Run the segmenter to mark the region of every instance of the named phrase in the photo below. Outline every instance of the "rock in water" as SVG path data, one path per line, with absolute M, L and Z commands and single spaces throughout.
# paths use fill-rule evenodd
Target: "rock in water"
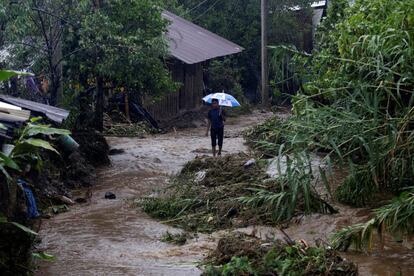
M 110 192 L 106 192 L 105 195 L 105 199 L 116 199 L 116 195 L 114 193 Z
M 123 149 L 119 149 L 115 148 L 114 149 L 110 149 L 109 151 L 109 155 L 116 155 L 123 154 L 125 151 Z

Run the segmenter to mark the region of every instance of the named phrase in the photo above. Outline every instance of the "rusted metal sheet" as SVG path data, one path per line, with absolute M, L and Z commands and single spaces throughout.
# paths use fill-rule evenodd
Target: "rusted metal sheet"
M 161 16 L 172 23 L 168 26 L 168 31 L 167 36 L 169 40 L 169 49 L 172 56 L 188 64 L 194 64 L 218 57 L 229 55 L 241 52 L 244 48 L 211 32 L 180 17 L 168 11 L 164 11 Z
M 69 111 L 59 108 L 31 101 L 18 98 L 11 97 L 6 95 L 0 95 L 0 100 L 5 102 L 31 111 L 36 114 L 42 115 L 53 121 L 58 123 L 62 123 L 69 115 Z

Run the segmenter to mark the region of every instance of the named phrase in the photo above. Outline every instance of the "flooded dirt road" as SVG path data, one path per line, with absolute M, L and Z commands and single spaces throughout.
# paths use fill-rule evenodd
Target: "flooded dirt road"
M 216 246 L 217 238 L 222 232 L 211 235 L 200 235 L 182 247 L 161 242 L 160 237 L 168 231 L 174 234 L 181 231 L 165 225 L 149 217 L 138 209 L 131 206 L 135 198 L 149 194 L 155 190 L 165 187 L 169 175 L 178 172 L 185 163 L 198 155 L 208 154 L 210 150 L 209 138 L 204 136 L 205 128 L 200 128 L 170 133 L 144 139 L 130 138 L 108 138 L 109 146 L 125 151 L 111 157 L 112 165 L 99 171 L 98 181 L 92 189 L 93 193 L 89 203 L 72 207 L 70 212 L 58 215 L 49 220 L 44 221 L 41 232 L 42 243 L 39 247 L 47 252 L 56 256 L 57 261 L 49 263 L 41 263 L 36 275 L 181 275 L 198 275 L 202 272 L 197 268 L 197 264 L 208 250 Z M 399 243 L 390 240 L 384 250 L 376 250 L 370 255 L 358 253 L 348 253 L 344 256 L 358 263 L 360 275 L 414 275 L 413 251 Z M 326 240 L 331 233 L 342 226 L 362 221 L 368 216 L 367 210 L 341 206 L 339 215 L 323 215 L 315 214 L 304 218 L 285 230 L 293 239 L 304 239 L 311 242 L 319 238 Z M 250 116 L 230 119 L 226 131 L 224 154 L 248 151 L 240 134 L 243 130 L 264 120 L 271 115 L 257 112 Z M 261 237 L 271 236 L 280 237 L 280 232 L 274 227 L 249 227 L 237 230 L 255 234 Z M 104 200 L 104 194 L 108 191 L 114 192 L 118 197 L 114 200 Z
M 89 203 L 73 207 L 70 212 L 58 215 L 44 222 L 40 233 L 42 240 L 41 249 L 57 257 L 55 262 L 41 264 L 37 275 L 199 275 L 201 271 L 196 266 L 208 249 L 215 247 L 214 239 L 204 234 L 182 246 L 176 246 L 161 242 L 160 237 L 167 231 L 174 233 L 180 231 L 152 219 L 136 208 L 131 207 L 132 199 L 151 193 L 155 189 L 162 189 L 166 184 L 168 175 L 178 172 L 184 164 L 198 155 L 210 154 L 210 140 L 205 135 L 205 128 L 200 128 L 171 133 L 143 139 L 131 138 L 107 138 L 111 148 L 122 149 L 124 153 L 112 156 L 112 166 L 101 170 Z M 229 118 L 225 133 L 224 154 L 247 151 L 241 132 L 247 128 L 263 121 L 271 115 L 257 112 L 251 116 L 235 118 Z M 115 193 L 117 197 L 114 201 L 104 199 L 104 194 L 108 191 Z

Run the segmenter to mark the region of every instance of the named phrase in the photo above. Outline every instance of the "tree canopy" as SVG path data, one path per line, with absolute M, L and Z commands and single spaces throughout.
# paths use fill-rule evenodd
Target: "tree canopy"
M 93 77 L 100 74 L 106 82 L 115 87 L 121 86 L 132 92 L 143 94 L 148 93 L 156 94 L 170 90 L 173 84 L 163 63 L 163 59 L 167 54 L 166 44 L 163 36 L 167 23 L 161 16 L 160 2 L 156 0 L 132 1 L 109 0 L 101 1 L 72 1 L 68 0 L 18 1 L 11 2 L 3 0 L 1 4 L 1 17 L 6 26 L 3 36 L 3 43 L 11 54 L 12 58 L 8 60 L 6 65 L 14 68 L 27 69 L 36 72 L 44 71 L 51 80 L 52 102 L 57 104 L 58 90 L 64 78 L 66 84 L 72 84 L 85 90 L 94 85 Z

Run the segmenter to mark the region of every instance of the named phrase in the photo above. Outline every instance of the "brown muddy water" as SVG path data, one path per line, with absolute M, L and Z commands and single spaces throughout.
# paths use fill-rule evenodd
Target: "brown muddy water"
M 160 241 L 161 236 L 167 232 L 178 234 L 181 230 L 163 224 L 149 217 L 137 208 L 131 206 L 134 199 L 151 193 L 166 186 L 169 175 L 178 172 L 184 164 L 197 156 L 209 153 L 209 138 L 204 136 L 205 128 L 200 128 L 176 132 L 144 139 L 130 138 L 107 138 L 111 148 L 123 149 L 124 153 L 111 157 L 112 165 L 99 171 L 97 183 L 92 189 L 92 197 L 88 203 L 72 207 L 70 211 L 44 221 L 40 233 L 43 242 L 37 247 L 56 257 L 55 262 L 40 262 L 36 275 L 200 275 L 201 271 L 196 266 L 210 249 L 215 248 L 217 240 L 224 232 L 220 232 L 209 235 L 199 235 L 182 246 L 171 245 Z M 414 275 L 414 252 L 402 244 L 389 241 L 383 250 L 376 250 L 369 255 L 357 253 L 348 253 L 344 256 L 357 262 L 359 266 L 361 275 L 398 275 Z M 336 215 L 314 215 L 303 218 L 285 230 L 292 238 L 312 241 L 319 238 L 326 240 L 331 233 L 340 227 L 364 220 L 369 212 L 362 209 L 352 209 L 340 205 L 340 213 Z M 272 114 L 256 112 L 252 115 L 231 119 L 226 127 L 224 154 L 248 151 L 241 134 L 243 130 L 268 118 Z M 237 230 L 263 237 L 269 236 L 280 237 L 280 233 L 276 228 L 256 226 Z M 118 197 L 114 200 L 104 200 L 104 194 L 108 191 L 114 192 Z

